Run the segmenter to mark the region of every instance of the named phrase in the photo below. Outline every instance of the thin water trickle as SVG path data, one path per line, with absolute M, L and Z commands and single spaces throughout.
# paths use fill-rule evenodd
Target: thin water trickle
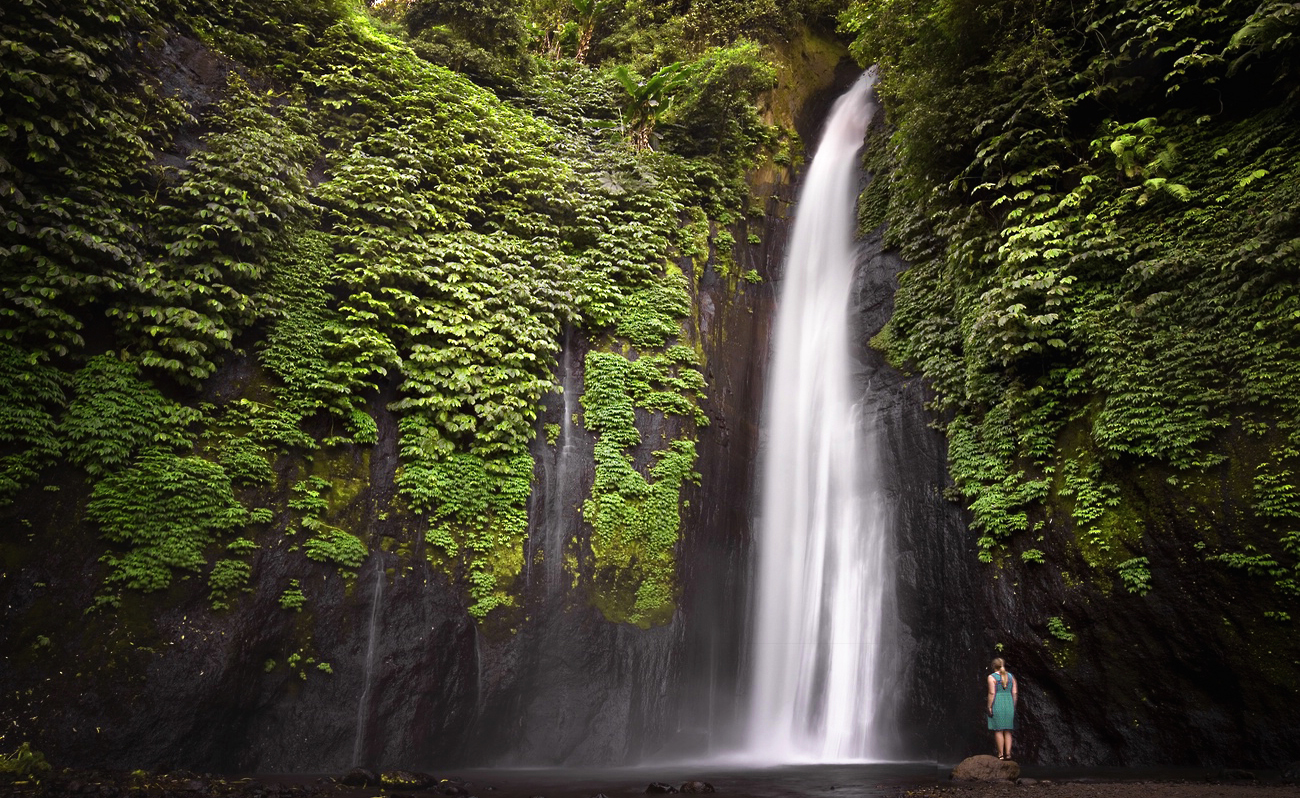
M 801 190 L 781 290 L 765 416 L 762 515 L 759 535 L 756 610 L 752 631 L 752 672 L 746 753 L 768 762 L 831 762 L 880 760 L 885 753 L 879 719 L 886 698 L 879 665 L 889 586 L 887 557 L 888 513 L 880 496 L 872 435 L 873 411 L 856 404 L 850 301 L 856 266 L 854 241 L 856 195 L 860 177 L 859 152 L 874 109 L 871 97 L 875 74 L 868 72 L 835 104 Z
M 362 766 L 361 759 L 366 736 L 366 717 L 368 713 L 372 689 L 374 661 L 383 588 L 385 577 L 385 570 L 380 559 L 376 557 L 373 562 L 374 580 L 371 609 L 368 627 L 367 647 L 363 665 L 363 678 L 362 689 L 358 702 L 356 728 L 352 760 L 354 765 Z
M 572 364 L 573 351 L 572 328 L 566 325 L 561 366 L 563 411 L 557 443 L 559 448 L 556 457 L 555 474 L 550 495 L 549 519 L 544 539 L 543 563 L 547 596 L 554 596 L 563 586 L 563 548 L 567 538 L 565 497 L 569 495 L 569 483 L 572 463 L 578 453 L 573 433 L 573 416 L 576 410 L 576 398 L 580 390 L 576 379 L 578 370 Z

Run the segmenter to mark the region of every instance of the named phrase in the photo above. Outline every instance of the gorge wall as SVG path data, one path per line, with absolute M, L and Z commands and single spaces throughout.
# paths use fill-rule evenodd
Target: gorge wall
M 81 107 L 38 92 L 10 114 L 32 126 L 8 145 L 4 371 L 4 666 L 0 674 L 6 740 L 22 738 L 60 765 L 279 773 L 458 764 L 615 764 L 696 748 L 735 712 L 753 471 L 772 290 L 804 140 L 814 140 L 823 108 L 855 70 L 840 47 L 803 31 L 759 54 L 752 42 L 694 54 L 702 106 L 664 132 L 661 154 L 629 146 L 623 135 L 651 129 L 651 106 L 622 108 L 608 71 L 583 95 L 590 73 L 563 53 L 537 84 L 496 86 L 510 101 L 420 59 L 362 10 L 330 1 L 254 9 L 106 1 L 70 14 L 38 2 L 6 16 L 3 33 L 24 57 L 5 70 L 6 93 L 48 74 L 90 99 Z M 64 73 L 41 38 L 92 56 Z M 61 220 L 59 205 L 75 207 L 85 226 Z
M 1298 301 L 1289 272 L 1296 263 L 1296 92 L 1273 77 L 1295 74 L 1294 9 L 1277 4 L 1092 3 L 1049 8 L 1013 3 L 924 3 L 910 14 L 867 0 L 846 12 L 858 60 L 879 62 L 891 129 L 869 141 L 867 163 L 877 175 L 861 199 L 864 231 L 885 223 L 884 243 L 906 257 L 889 320 L 871 341 L 892 363 L 929 381 L 936 420 L 947 434 L 952 498 L 970 509 L 968 537 L 941 535 L 921 548 L 953 575 L 946 597 L 960 597 L 941 629 L 939 683 L 923 680 L 913 690 L 940 694 L 950 720 L 935 726 L 942 758 L 981 748 L 982 677 L 996 652 L 1022 680 L 1020 747 L 1031 760 L 1068 763 L 1280 766 L 1300 751 L 1296 678 L 1300 657 L 1292 627 L 1297 609 L 1293 389 L 1298 354 L 1289 309 Z
M 560 20 L 505 20 L 489 42 L 453 13 L 402 21 L 326 0 L 278 4 L 31 0 L 0 11 L 6 137 L 0 144 L 0 602 L 0 731 L 5 749 L 28 740 L 58 765 L 234 771 L 338 771 L 354 764 L 425 769 L 448 764 L 609 764 L 727 749 L 737 738 L 746 668 L 745 624 L 766 349 L 797 173 L 831 100 L 859 71 L 825 32 L 835 20 L 703 2 Z M 1274 765 L 1300 757 L 1295 521 L 1297 142 L 1295 67 L 1288 3 L 1181 15 L 1115 2 L 1034 15 L 1015 3 L 937 4 L 911 18 L 862 1 L 842 13 L 859 63 L 880 62 L 889 121 L 868 135 L 858 307 L 862 398 L 881 415 L 887 488 L 897 522 L 898 634 L 885 668 L 899 681 L 898 755 L 951 761 L 984 749 L 983 678 L 995 652 L 1023 679 L 1021 752 L 1041 763 Z

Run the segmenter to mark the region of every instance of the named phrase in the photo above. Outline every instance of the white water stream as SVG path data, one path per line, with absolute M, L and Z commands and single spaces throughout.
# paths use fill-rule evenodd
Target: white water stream
M 886 753 L 879 716 L 889 690 L 881 663 L 889 584 L 888 512 L 877 485 L 871 410 L 856 403 L 850 305 L 855 269 L 855 201 L 861 175 L 858 153 L 874 109 L 870 96 L 875 74 L 868 72 L 835 104 L 800 192 L 779 301 L 765 415 L 762 512 L 759 545 L 746 755 L 771 763 L 880 760 Z

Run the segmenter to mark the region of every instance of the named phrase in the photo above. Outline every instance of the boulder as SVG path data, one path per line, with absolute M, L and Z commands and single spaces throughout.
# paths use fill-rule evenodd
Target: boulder
M 959 781 L 1013 781 L 1020 776 L 1020 769 L 1018 764 L 1011 760 L 999 760 L 996 756 L 986 755 L 978 755 L 967 758 L 957 765 L 952 772 L 951 779 Z
M 1300 761 L 1296 761 L 1282 767 L 1281 780 L 1289 783 L 1300 782 Z
M 680 793 L 692 793 L 696 794 L 709 793 L 715 793 L 716 791 L 713 785 L 702 781 L 686 781 L 680 787 Z
M 678 789 L 669 784 L 660 782 L 655 782 L 648 785 L 645 791 L 648 794 L 666 794 L 677 793 Z
M 379 775 L 373 771 L 358 767 L 349 771 L 340 778 L 340 782 L 345 786 L 361 787 L 378 786 L 380 783 Z

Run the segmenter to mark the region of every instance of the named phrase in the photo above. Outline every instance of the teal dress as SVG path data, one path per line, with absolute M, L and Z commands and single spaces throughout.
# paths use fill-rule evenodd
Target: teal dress
M 988 718 L 988 730 L 1015 730 L 1015 705 L 1011 689 L 1015 684 L 1014 676 L 1009 673 L 1006 682 L 1002 679 L 1000 673 L 990 674 L 995 681 L 995 695 L 992 708 L 992 713 Z

